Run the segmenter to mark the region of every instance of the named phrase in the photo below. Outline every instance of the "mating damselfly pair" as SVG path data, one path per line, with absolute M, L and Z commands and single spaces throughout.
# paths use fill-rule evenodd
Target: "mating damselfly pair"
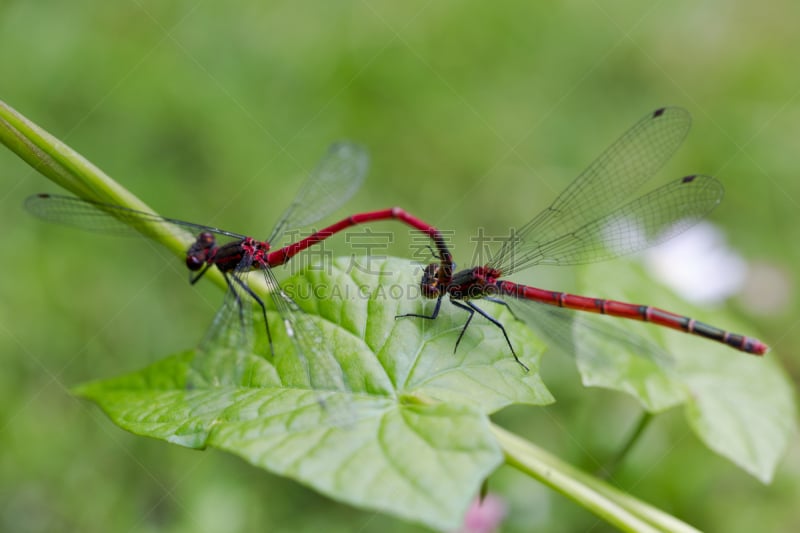
M 572 311 L 584 311 L 648 322 L 720 342 L 744 352 L 762 356 L 769 348 L 756 338 L 735 334 L 660 308 L 536 288 L 507 281 L 503 277 L 536 265 L 574 265 L 610 259 L 642 250 L 682 233 L 710 212 L 722 199 L 723 187 L 714 177 L 699 175 L 682 177 L 636 198 L 633 194 L 659 170 L 680 146 L 690 127 L 690 114 L 681 108 L 667 107 L 650 112 L 613 143 L 544 210 L 513 233 L 486 264 L 458 271 L 440 230 L 399 208 L 392 208 L 355 214 L 284 247 L 271 249 L 288 231 L 312 224 L 334 212 L 358 190 L 367 172 L 368 158 L 364 149 L 352 143 L 334 144 L 278 221 L 267 239 L 262 241 L 233 232 L 104 203 L 51 194 L 34 195 L 26 201 L 27 210 L 41 218 L 90 230 L 149 235 L 190 231 L 195 236 L 185 256 L 193 284 L 215 265 L 227 282 L 228 294 L 215 322 L 216 328 L 226 328 L 232 317 L 245 318 L 244 299 L 252 299 L 261 310 L 271 351 L 272 335 L 263 298 L 248 283 L 246 273 L 260 271 L 284 329 L 308 375 L 310 386 L 347 390 L 347 383 L 320 331 L 280 286 L 271 268 L 287 263 L 293 256 L 352 226 L 393 219 L 431 237 L 436 260 L 424 269 L 420 285 L 424 297 L 437 300 L 432 314 L 408 313 L 396 318 L 436 319 L 444 296 L 469 314 L 454 343 L 456 350 L 476 312 L 489 321 L 504 335 L 511 354 L 524 369 L 528 367 L 519 359 L 502 323 L 476 304 L 480 299 L 506 304 L 515 316 L 531 325 L 568 320 Z M 653 349 L 644 341 L 640 345 L 643 357 Z M 638 345 L 635 336 L 629 344 Z M 595 329 L 602 336 L 602 326 Z

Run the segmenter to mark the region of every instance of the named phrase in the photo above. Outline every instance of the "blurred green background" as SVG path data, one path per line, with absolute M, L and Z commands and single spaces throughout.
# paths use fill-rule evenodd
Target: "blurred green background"
M 500 234 L 528 220 L 613 140 L 645 113 L 663 105 L 685 106 L 695 116 L 692 134 L 660 179 L 695 173 L 716 174 L 726 185 L 726 199 L 710 218 L 754 268 L 765 268 L 785 299 L 750 312 L 748 301 L 760 298 L 759 286 L 727 303 L 771 346 L 796 383 L 800 375 L 797 266 L 800 262 L 800 181 L 795 177 L 800 133 L 799 4 L 795 2 L 605 2 L 552 4 L 517 1 L 329 2 L 184 2 L 8 1 L 0 2 L 0 98 L 63 140 L 163 214 L 265 237 L 303 178 L 331 141 L 346 137 L 366 144 L 372 156 L 371 175 L 346 212 L 400 205 L 427 221 L 456 232 L 455 251 L 463 265 L 471 259 L 470 236 L 479 225 Z M 0 225 L 4 229 L 0 286 L 0 529 L 7 531 L 417 531 L 419 526 L 343 506 L 218 451 L 198 452 L 133 436 L 115 427 L 94 407 L 69 396 L 69 386 L 135 369 L 196 343 L 223 297 L 210 283 L 190 288 L 181 262 L 143 241 L 113 239 L 43 224 L 22 211 L 27 194 L 57 189 L 4 148 L 0 152 Z M 614 481 L 620 487 L 707 531 L 794 531 L 800 528 L 800 448 L 795 441 L 770 486 L 764 486 L 703 447 L 676 411 L 660 416 Z M 548 382 L 560 403 L 547 409 L 514 408 L 499 415 L 502 423 L 586 469 L 618 445 L 638 415 L 636 404 L 619 394 L 579 388 L 575 374 L 548 361 Z M 607 530 L 595 517 L 510 469 L 501 469 L 489 484 L 510 509 L 504 531 Z M 572 272 L 548 275 L 568 290 Z M 337 253 L 350 253 L 342 237 L 330 244 Z M 401 241 L 392 253 L 408 255 Z

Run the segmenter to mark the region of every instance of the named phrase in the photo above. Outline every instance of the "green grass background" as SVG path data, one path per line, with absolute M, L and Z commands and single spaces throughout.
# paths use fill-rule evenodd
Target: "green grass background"
M 437 226 L 455 231 L 455 253 L 465 265 L 472 256 L 469 238 L 479 226 L 498 235 L 530 218 L 627 127 L 656 106 L 681 105 L 694 114 L 693 132 L 660 179 L 695 173 L 714 174 L 726 184 L 726 199 L 710 218 L 725 230 L 728 242 L 755 265 L 772 266 L 786 278 L 787 304 L 753 315 L 742 298 L 728 302 L 771 345 L 797 383 L 800 336 L 797 266 L 800 262 L 798 151 L 800 136 L 799 4 L 795 2 L 577 2 L 561 3 L 452 1 L 254 2 L 27 2 L 0 2 L 0 98 L 67 143 L 162 213 L 265 237 L 303 178 L 331 141 L 347 137 L 369 146 L 373 164 L 366 184 L 344 212 L 400 205 Z M 222 453 L 192 451 L 132 436 L 114 427 L 97 409 L 68 395 L 71 385 L 139 368 L 198 341 L 223 296 L 209 284 L 190 289 L 181 263 L 148 243 L 97 236 L 43 224 L 24 213 L 20 203 L 30 193 L 57 190 L 8 151 L 0 149 L 0 265 L 0 530 L 11 531 L 344 531 L 416 531 L 418 526 L 337 504 Z M 764 486 L 702 447 L 676 412 L 658 418 L 614 483 L 700 528 L 713 531 L 796 530 L 800 524 L 795 504 L 800 496 L 800 449 L 795 441 L 771 486 Z M 620 395 L 577 387 L 575 375 L 553 363 L 551 384 L 560 404 L 548 409 L 510 409 L 499 418 L 514 429 L 589 470 L 618 444 L 638 414 L 635 404 Z M 513 471 L 502 469 L 489 484 L 511 507 L 505 531 L 606 530 L 593 516 Z M 569 289 L 572 273 L 546 273 L 545 279 Z M 342 237 L 329 246 L 334 253 L 351 253 Z M 390 252 L 406 256 L 405 237 Z M 524 280 L 545 284 L 530 273 Z

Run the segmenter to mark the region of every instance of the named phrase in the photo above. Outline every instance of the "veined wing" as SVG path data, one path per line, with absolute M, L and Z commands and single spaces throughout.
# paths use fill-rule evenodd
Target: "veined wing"
M 333 213 L 359 189 L 367 173 L 369 160 L 366 150 L 359 145 L 348 142 L 340 142 L 332 145 L 326 154 L 306 181 L 290 205 L 279 219 L 268 241 L 273 244 L 278 242 L 284 233 L 289 230 L 309 225 Z
M 538 264 L 561 265 L 575 265 L 605 260 L 636 252 L 661 243 L 690 228 L 702 219 L 719 204 L 724 194 L 724 189 L 721 183 L 713 177 L 697 175 L 685 177 L 667 184 L 571 231 L 563 234 L 549 241 L 527 241 L 520 243 L 511 255 L 504 258 L 508 264 L 501 271 L 507 275 Z
M 648 411 L 661 411 L 684 401 L 685 390 L 676 381 L 677 364 L 674 357 L 652 341 L 615 322 L 613 317 L 585 313 L 532 301 L 504 297 L 503 301 L 507 303 L 513 314 L 554 347 L 575 359 L 585 385 L 611 388 L 625 392 L 637 398 Z
M 687 135 L 691 122 L 690 114 L 682 108 L 666 107 L 657 110 L 645 116 L 608 148 L 557 197 L 551 206 L 524 225 L 503 245 L 489 264 L 505 272 L 515 263 L 520 251 L 536 250 L 544 245 L 555 241 L 605 216 L 625 203 L 636 190 L 656 173 L 671 157 Z
M 189 233 L 193 236 L 200 232 L 205 231 L 241 240 L 244 236 L 217 228 L 170 218 L 131 209 L 126 207 L 67 196 L 43 193 L 29 196 L 25 202 L 25 208 L 33 215 L 46 221 L 74 227 L 85 230 L 118 235 L 132 235 L 141 234 L 151 237 L 161 234 L 176 235 L 185 240 L 191 240 Z

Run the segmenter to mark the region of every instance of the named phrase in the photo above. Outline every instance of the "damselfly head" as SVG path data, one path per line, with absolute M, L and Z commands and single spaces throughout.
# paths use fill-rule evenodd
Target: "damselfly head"
M 423 295 L 428 298 L 435 298 L 439 296 L 439 271 L 440 265 L 437 263 L 432 263 L 427 266 L 424 271 L 420 284 L 420 288 Z
M 210 253 L 216 246 L 214 234 L 210 232 L 201 232 L 197 237 L 196 241 L 189 248 L 186 255 L 186 265 L 189 270 L 193 271 L 197 271 L 208 261 Z

